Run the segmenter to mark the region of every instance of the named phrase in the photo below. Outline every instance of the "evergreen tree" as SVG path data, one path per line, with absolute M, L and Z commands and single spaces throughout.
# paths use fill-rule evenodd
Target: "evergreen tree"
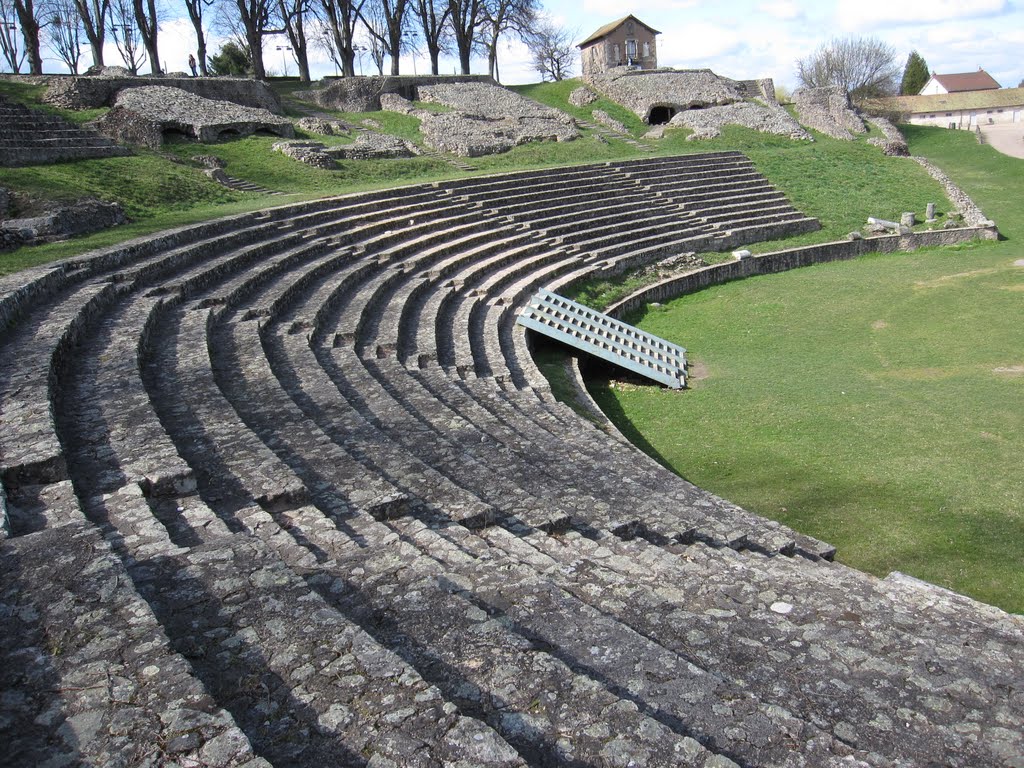
M 234 41 L 228 41 L 223 45 L 218 53 L 209 58 L 208 67 L 209 72 L 216 76 L 245 76 L 252 73 L 252 60 L 247 48 Z
M 917 95 L 928 81 L 930 77 L 929 69 L 925 60 L 914 49 L 908 57 L 901 82 L 900 95 Z

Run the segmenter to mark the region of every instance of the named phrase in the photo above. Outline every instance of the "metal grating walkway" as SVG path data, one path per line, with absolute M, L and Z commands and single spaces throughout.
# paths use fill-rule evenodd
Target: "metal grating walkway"
M 685 349 L 566 298 L 542 289 L 530 301 L 517 318 L 518 324 L 675 389 L 685 388 Z

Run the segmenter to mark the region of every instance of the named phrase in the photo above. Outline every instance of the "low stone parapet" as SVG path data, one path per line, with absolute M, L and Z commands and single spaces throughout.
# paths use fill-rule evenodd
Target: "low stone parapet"
M 889 253 L 914 250 L 925 247 L 952 245 L 978 239 L 991 240 L 998 239 L 999 234 L 995 224 L 991 226 L 936 230 L 900 235 L 891 235 L 834 242 L 777 251 L 704 267 L 684 275 L 659 282 L 638 291 L 610 306 L 605 312 L 616 317 L 622 317 L 652 302 L 665 302 L 710 286 L 756 275 L 775 273 L 819 263 L 852 259 L 873 252 Z

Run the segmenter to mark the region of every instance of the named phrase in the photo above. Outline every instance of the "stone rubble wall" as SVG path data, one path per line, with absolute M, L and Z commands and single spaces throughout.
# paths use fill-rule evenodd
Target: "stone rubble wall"
M 281 153 L 291 158 L 312 166 L 329 170 L 335 168 L 336 163 L 333 158 L 324 152 L 325 145 L 315 141 L 289 140 L 274 143 L 271 147 L 273 151 Z
M 972 227 L 994 227 L 992 221 L 987 218 L 973 200 L 946 175 L 942 170 L 925 158 L 911 155 L 911 159 L 917 162 L 927 171 L 930 176 L 941 184 L 949 199 L 953 204 L 967 226 Z
M 127 89 L 159 86 L 176 88 L 206 99 L 229 102 L 242 106 L 266 110 L 276 115 L 284 114 L 281 102 L 272 89 L 264 82 L 246 78 L 208 77 L 139 77 L 130 75 L 117 77 L 97 76 L 54 76 L 49 79 L 49 86 L 43 97 L 44 102 L 60 108 L 76 110 L 113 106 L 118 94 Z
M 118 95 L 113 109 L 96 123 L 99 132 L 118 140 L 157 148 L 163 143 L 163 131 L 176 130 L 205 143 L 216 142 L 225 131 L 244 137 L 262 129 L 289 139 L 294 136 L 294 127 L 290 120 L 275 115 L 266 110 L 240 106 L 231 102 L 209 100 L 179 89 L 161 86 L 149 86 L 125 90 Z
M 421 131 L 428 146 L 436 150 L 466 157 L 476 157 L 504 152 L 516 146 L 532 141 L 569 141 L 578 138 L 580 134 L 572 118 L 568 115 L 503 88 L 483 83 L 462 83 L 419 87 L 419 98 L 426 102 L 442 104 L 455 111 L 438 114 L 420 110 L 415 115 L 421 119 Z
M 306 132 L 321 135 L 344 135 L 350 133 L 351 127 L 341 120 L 329 119 L 314 117 L 303 117 L 296 123 L 296 127 Z
M 598 123 L 618 133 L 624 134 L 629 133 L 628 129 L 622 122 L 615 119 L 602 110 L 594 110 L 592 113 L 594 120 Z
M 897 156 L 902 157 L 909 156 L 909 148 L 903 135 L 897 127 L 885 117 L 875 116 L 867 118 L 867 121 L 880 129 L 884 135 L 884 138 L 873 137 L 868 140 L 869 144 L 881 147 L 886 156 Z
M 852 107 L 848 95 L 840 87 L 800 88 L 792 96 L 801 123 L 830 137 L 843 140 L 852 140 L 855 134 L 863 133 L 867 130 L 863 120 Z
M 598 96 L 594 91 L 587 87 L 580 87 L 573 90 L 569 95 L 568 100 L 571 105 L 581 108 L 587 106 L 597 100 Z
M 484 75 L 470 75 L 468 76 L 373 76 L 337 79 L 325 87 L 298 92 L 296 97 L 312 101 L 322 107 L 345 112 L 368 112 L 381 110 L 381 95 L 395 93 L 409 100 L 415 99 L 417 90 L 420 86 L 448 83 L 494 83 L 493 79 Z
M 73 236 L 84 234 L 127 223 L 128 219 L 120 205 L 93 199 L 84 199 L 68 204 L 56 204 L 52 209 L 32 217 L 3 220 L 0 224 L 0 250 L 26 245 L 32 245 L 66 239 Z
M 779 105 L 768 106 L 751 102 L 741 102 L 720 106 L 714 106 L 702 109 L 691 109 L 675 114 L 668 125 L 689 128 L 694 132 L 688 139 L 695 140 L 718 137 L 724 126 L 732 124 L 744 126 L 762 132 L 785 136 L 793 139 L 813 141 L 813 137 Z

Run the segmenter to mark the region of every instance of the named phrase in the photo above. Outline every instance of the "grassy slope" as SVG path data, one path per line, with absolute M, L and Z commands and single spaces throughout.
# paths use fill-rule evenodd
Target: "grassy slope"
M 709 376 L 682 394 L 646 387 L 594 388 L 599 402 L 643 447 L 692 481 L 749 508 L 838 545 L 840 560 L 880 575 L 898 569 L 1018 612 L 1024 611 L 1024 569 L 1019 545 L 1024 539 L 1024 483 L 1019 467 L 1024 447 L 1024 269 L 1013 262 L 1024 257 L 1023 164 L 977 145 L 971 136 L 934 129 L 908 130 L 912 151 L 932 157 L 955 178 L 1000 225 L 1008 241 L 955 249 L 936 249 L 909 255 L 877 256 L 743 281 L 703 291 L 647 313 L 641 327 L 687 345 L 694 363 Z

